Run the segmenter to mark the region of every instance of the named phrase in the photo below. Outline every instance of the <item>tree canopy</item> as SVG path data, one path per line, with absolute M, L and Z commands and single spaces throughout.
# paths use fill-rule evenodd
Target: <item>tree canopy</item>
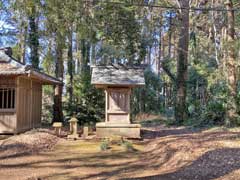
M 76 114 L 81 123 L 93 123 L 101 120 L 104 114 L 104 96 L 102 92 L 94 88 L 90 83 L 91 65 L 118 63 L 134 65 L 147 64 L 148 66 L 145 72 L 146 87 L 135 89 L 132 98 L 132 105 L 133 117 L 140 113 L 156 114 L 163 113 L 169 116 L 176 116 L 171 123 L 182 124 L 205 125 L 213 124 L 240 125 L 240 90 L 239 83 L 240 71 L 239 60 L 240 12 L 238 0 L 214 0 L 210 1 L 186 0 L 146 0 L 114 0 L 108 1 L 100 0 L 3 0 L 0 3 L 0 46 L 12 46 L 14 51 L 14 57 L 56 77 L 64 81 L 64 86 L 56 86 L 54 90 L 49 87 L 44 88 L 44 116 L 45 120 L 63 121 Z

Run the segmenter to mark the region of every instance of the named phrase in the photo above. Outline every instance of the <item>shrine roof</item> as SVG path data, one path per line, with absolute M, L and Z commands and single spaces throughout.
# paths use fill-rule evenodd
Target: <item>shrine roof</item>
M 117 86 L 144 86 L 145 84 L 144 71 L 144 65 L 134 66 L 128 66 L 120 64 L 111 64 L 113 65 L 103 66 L 92 66 L 92 73 L 91 84 L 103 86 L 112 86 L 110 85 Z
M 11 48 L 0 48 L 0 76 L 19 76 L 19 75 L 31 77 L 40 81 L 44 84 L 62 84 L 62 81 L 45 73 L 38 70 L 29 65 L 24 64 L 12 57 L 12 52 Z

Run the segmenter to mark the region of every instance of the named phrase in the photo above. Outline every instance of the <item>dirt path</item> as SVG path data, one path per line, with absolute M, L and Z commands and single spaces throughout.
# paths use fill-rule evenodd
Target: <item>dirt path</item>
M 19 148 L 18 152 L 15 148 L 13 139 L 8 141 L 8 148 L 2 148 L 6 145 L 1 145 L 0 152 L 0 180 L 15 180 L 34 179 L 43 180 L 47 179 L 54 180 L 63 180 L 68 179 L 72 180 L 83 179 L 142 179 L 173 180 L 178 179 L 187 180 L 191 180 L 195 179 L 200 180 L 220 179 L 229 180 L 240 180 L 240 136 L 239 129 L 232 130 L 214 129 L 197 132 L 189 129 L 181 128 L 167 128 L 163 126 L 157 126 L 143 130 L 144 141 L 139 141 L 133 142 L 136 152 L 128 152 L 122 147 L 117 145 L 113 145 L 111 150 L 104 152 L 99 151 L 100 142 L 95 140 L 85 141 L 81 140 L 77 141 L 68 141 L 63 139 L 59 139 L 51 135 L 47 135 L 47 131 L 39 136 L 39 132 L 35 132 L 35 136 L 31 135 L 33 141 L 37 141 L 37 137 L 44 139 L 35 144 L 41 144 L 39 151 L 29 151 L 29 149 L 38 147 L 36 146 L 29 146 L 26 140 L 24 148 L 18 143 Z M 47 147 L 43 146 L 45 140 Z M 16 152 L 11 155 L 11 151 Z M 1 139 L 0 144 L 4 142 Z

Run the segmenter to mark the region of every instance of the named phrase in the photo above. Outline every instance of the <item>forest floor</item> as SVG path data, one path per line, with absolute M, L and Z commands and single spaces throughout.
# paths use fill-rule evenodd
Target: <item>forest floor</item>
M 50 131 L 46 129 L 35 130 L 5 139 L 0 141 L 0 180 L 22 180 L 26 179 L 33 180 L 43 180 L 47 179 L 54 180 L 76 180 L 81 179 L 85 180 L 96 179 L 138 179 L 175 180 L 179 179 L 184 180 L 208 180 L 212 179 L 225 180 L 240 180 L 240 128 L 229 129 L 218 127 L 203 130 L 199 130 L 183 127 L 167 127 L 154 121 L 146 121 L 143 131 L 143 141 L 132 140 L 135 151 L 127 151 L 123 147 L 116 144 L 112 145 L 110 149 L 104 152 L 100 150 L 100 141 L 94 138 L 89 140 L 80 140 L 72 141 L 52 135 Z

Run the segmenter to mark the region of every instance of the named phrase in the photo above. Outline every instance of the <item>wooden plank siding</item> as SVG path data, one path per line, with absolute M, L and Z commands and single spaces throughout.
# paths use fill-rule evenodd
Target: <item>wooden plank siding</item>
M 35 127 L 39 127 L 41 123 L 42 96 L 42 85 L 63 85 L 63 82 L 54 77 L 48 75 L 34 68 L 30 65 L 26 65 L 11 57 L 8 53 L 10 49 L 8 48 L 1 48 L 0 51 L 0 134 L 4 134 L 9 133 L 14 134 L 22 132 L 30 129 Z
M 23 132 L 32 128 L 41 127 L 41 121 L 42 99 L 42 85 L 40 81 L 34 80 L 28 77 L 24 76 L 20 76 L 16 77 L 0 77 L 0 89 L 3 89 L 3 91 L 8 90 L 7 96 L 11 96 L 10 98 L 14 98 L 15 105 L 14 108 L 8 109 L 0 109 L 0 134 L 5 134 L 9 133 L 14 134 L 18 133 Z M 9 95 L 14 92 L 9 90 L 15 89 L 15 96 Z M 13 100 L 11 99 L 11 103 Z
M 15 133 L 16 129 L 16 113 L 12 112 L 10 112 L 2 113 L 1 111 L 0 116 L 0 134 L 2 134 Z
M 16 129 L 16 105 L 15 108 L 10 111 L 9 110 L 5 111 L 0 111 L 0 133 L 14 133 Z M 0 88 L 16 88 L 16 78 L 13 76 L 8 78 L 1 76 L 0 77 Z M 16 99 L 16 96 L 15 97 Z M 16 100 L 15 101 L 16 103 Z
M 31 94 L 30 95 L 31 87 L 31 80 L 24 77 L 18 77 L 17 80 L 17 102 L 16 107 L 17 121 L 17 125 L 16 129 L 17 133 L 22 132 L 29 129 L 31 126 L 30 127 L 31 119 L 30 114 L 31 106 L 30 102 Z
M 109 123 L 109 122 L 114 123 L 130 123 L 130 97 L 131 89 L 129 88 L 107 88 L 105 92 L 106 94 L 106 111 L 105 109 L 106 115 L 106 122 Z
M 38 82 L 28 78 L 23 77 L 19 77 L 17 81 L 17 133 L 22 132 L 32 128 L 40 127 L 41 123 L 41 118 L 42 98 L 42 86 L 43 85 Z
M 30 107 L 32 107 L 31 114 L 32 112 L 31 116 L 32 122 L 32 127 L 40 127 L 41 125 L 41 121 L 42 99 L 42 85 L 39 83 L 35 81 L 32 81 L 32 104 L 31 102 L 32 106 Z

